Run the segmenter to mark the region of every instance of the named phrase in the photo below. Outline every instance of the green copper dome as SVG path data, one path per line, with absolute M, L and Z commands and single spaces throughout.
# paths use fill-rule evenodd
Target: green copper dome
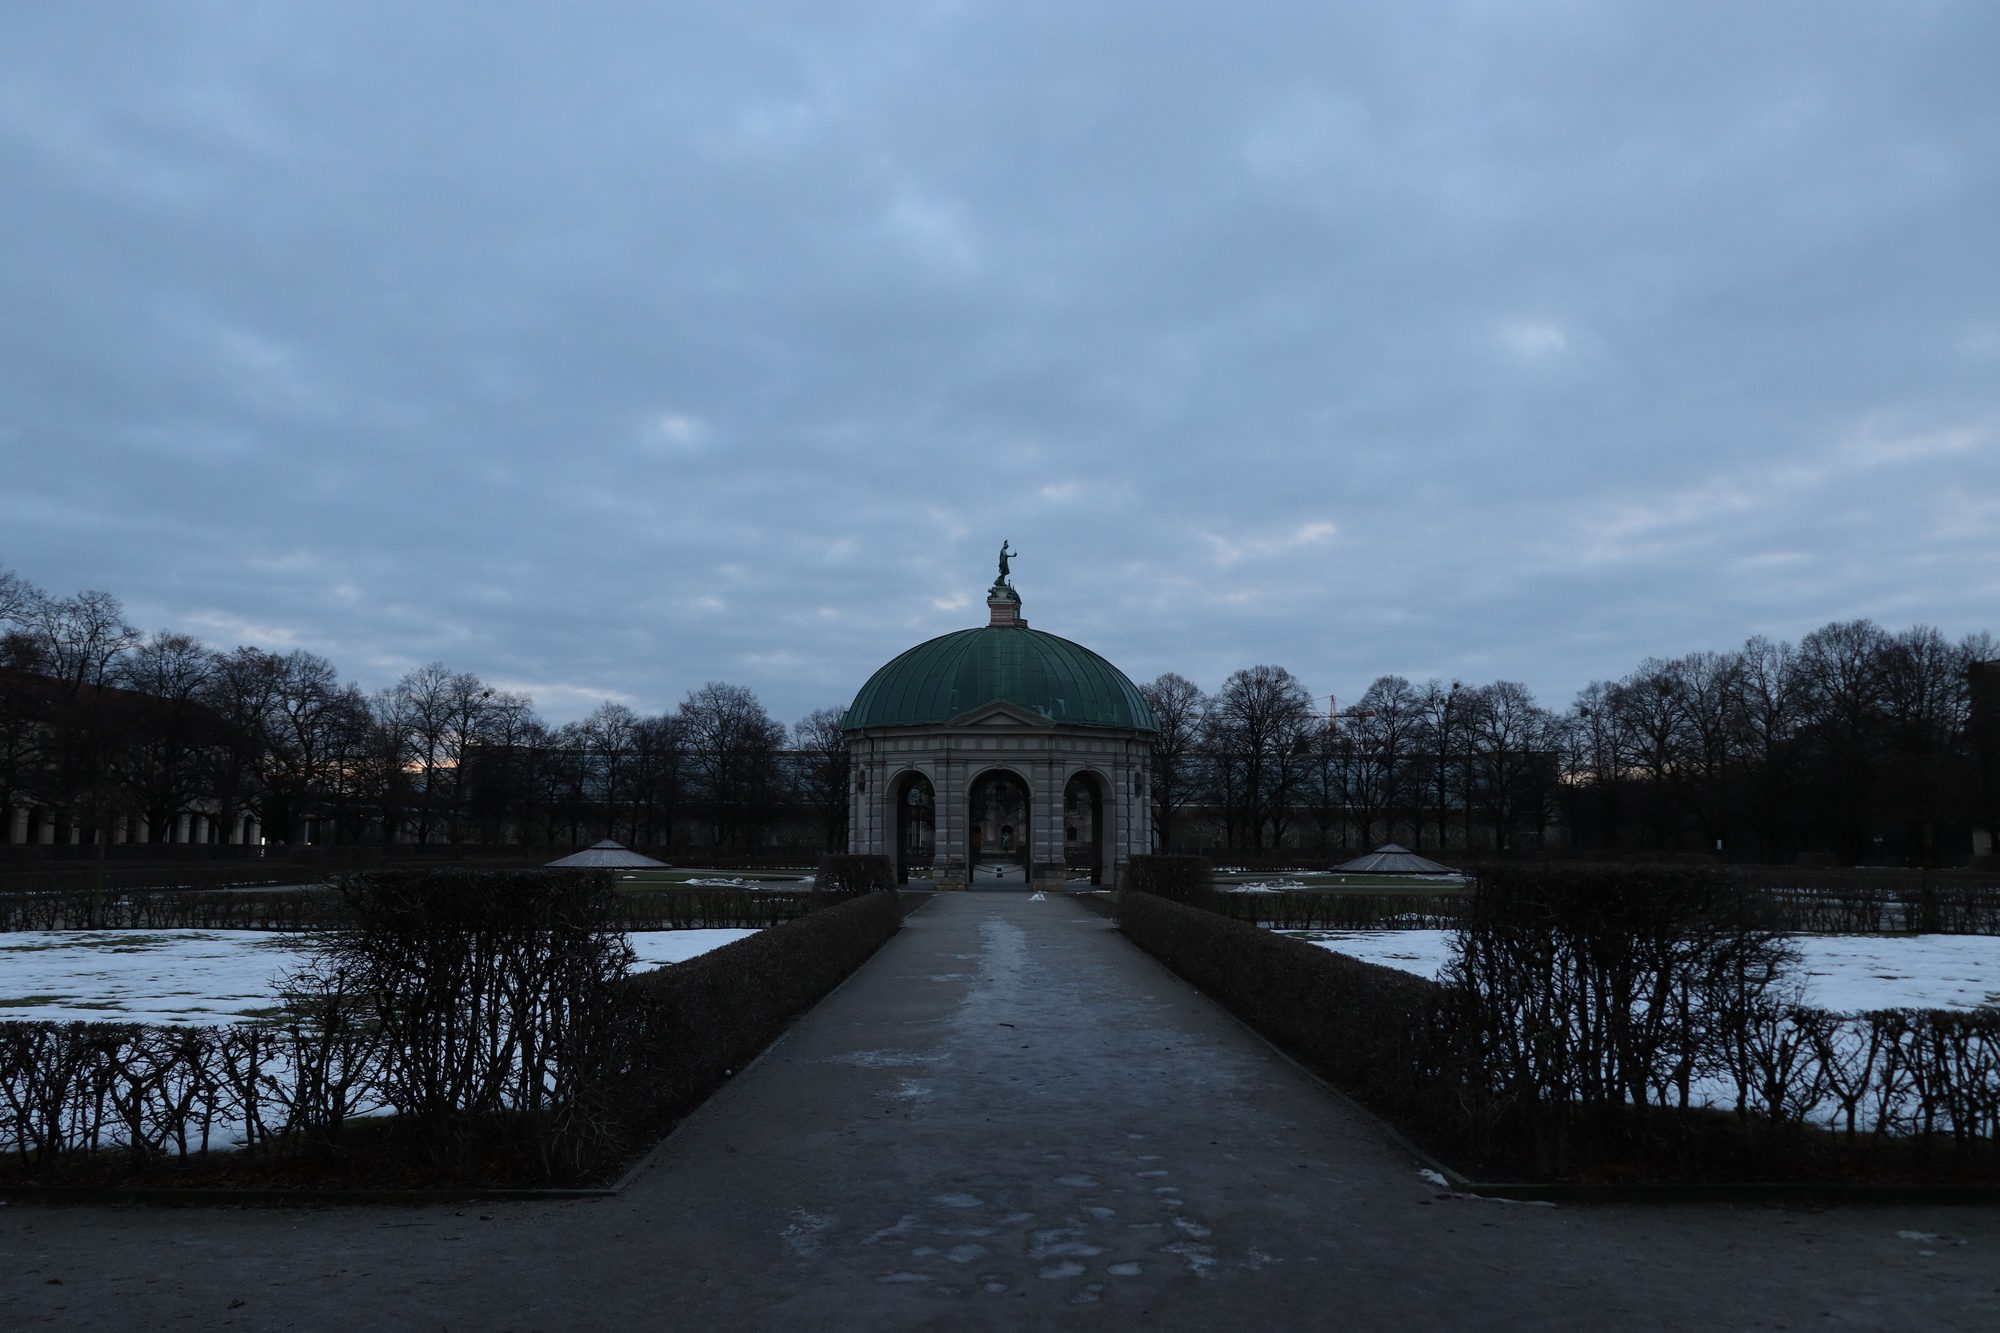
M 909 649 L 878 670 L 859 691 L 843 722 L 844 729 L 938 724 L 990 703 L 1005 702 L 1031 711 L 1057 724 L 1157 731 L 1156 719 L 1132 682 L 1106 659 L 1074 642 L 1018 624 L 967 629 L 946 634 Z

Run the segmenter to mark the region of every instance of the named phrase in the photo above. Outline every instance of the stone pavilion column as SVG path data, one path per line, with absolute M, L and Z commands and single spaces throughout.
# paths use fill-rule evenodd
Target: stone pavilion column
M 1061 890 L 1066 880 L 1064 845 L 1064 764 L 1062 756 L 1052 749 L 1041 754 L 1030 770 L 1033 787 L 1030 798 L 1033 838 L 1031 858 L 1032 888 Z
M 962 890 L 968 887 L 969 870 L 966 864 L 968 809 L 967 762 L 958 752 L 947 749 L 938 758 L 933 789 L 935 825 L 934 867 L 933 872 L 940 890 Z

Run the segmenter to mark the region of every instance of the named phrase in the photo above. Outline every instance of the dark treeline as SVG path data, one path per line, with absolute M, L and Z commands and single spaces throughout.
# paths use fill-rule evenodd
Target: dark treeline
M 1174 673 L 1141 687 L 1162 723 L 1153 790 L 1162 846 L 1238 850 L 1371 847 L 1391 838 L 1417 849 L 1717 854 L 1732 860 L 1826 859 L 1838 863 L 1938 864 L 1964 861 L 1979 834 L 2000 833 L 2000 651 L 1985 632 L 1954 644 L 1926 625 L 1893 634 L 1862 620 L 1826 625 L 1794 645 L 1753 637 L 1738 651 L 1646 660 L 1621 680 L 1592 683 L 1564 712 L 1541 705 L 1525 685 L 1505 680 L 1483 685 L 1383 676 L 1337 713 L 1283 667 L 1259 666 L 1236 672 L 1212 695 Z
M 1524 684 L 1380 678 L 1335 712 L 1287 669 L 1262 664 L 1233 673 L 1213 695 L 1171 672 L 1142 688 L 1162 725 L 1151 786 L 1161 846 L 1234 851 L 1359 849 L 1395 839 L 1417 850 L 1721 855 L 1731 860 L 1954 864 L 2000 830 L 2000 655 L 1984 632 L 1953 643 L 1928 626 L 1890 633 L 1865 620 L 1828 624 L 1794 645 L 1753 637 L 1740 650 L 1643 661 L 1624 679 L 1590 684 L 1565 711 L 1544 707 Z M 820 709 L 787 730 L 745 688 L 711 681 L 659 716 L 607 702 L 581 721 L 550 726 L 527 699 L 435 662 L 370 695 L 310 651 L 215 650 L 182 633 L 139 634 L 108 593 L 53 598 L 0 570 L 0 842 L 151 841 L 373 842 L 582 844 L 607 835 L 641 846 L 844 845 L 849 769 L 838 709 Z
M 776 838 L 837 848 L 845 842 L 847 762 L 837 709 L 820 709 L 788 730 L 746 688 L 714 681 L 693 690 L 670 712 L 649 716 L 609 701 L 580 721 L 552 726 L 537 716 L 530 700 L 434 662 L 371 694 L 340 678 L 332 662 L 308 651 L 216 650 L 181 632 L 143 634 L 125 622 L 118 600 L 100 591 L 54 598 L 0 569 L 0 842 L 398 843 L 510 842 L 579 845 L 607 835 L 643 845 L 758 846 Z

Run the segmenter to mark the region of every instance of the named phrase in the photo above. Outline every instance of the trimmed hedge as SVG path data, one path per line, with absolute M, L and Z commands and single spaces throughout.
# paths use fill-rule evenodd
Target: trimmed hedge
M 291 890 L 248 889 L 226 892 L 161 888 L 122 889 L 99 893 L 92 889 L 73 888 L 42 891 L 0 891 L 0 931 L 219 929 L 301 931 L 335 926 L 347 918 L 339 898 L 326 887 Z
M 1173 902 L 1206 904 L 1214 894 L 1213 864 L 1206 857 L 1174 854 L 1146 854 L 1130 857 L 1124 889 L 1128 892 L 1151 894 Z
M 0 1171 L 37 1183 L 380 1187 L 545 1185 L 604 1179 L 864 961 L 901 926 L 901 901 L 894 892 L 810 899 L 819 909 L 682 964 L 623 978 L 607 970 L 627 956 L 602 877 L 462 871 L 366 876 L 345 885 L 356 924 L 325 939 L 318 963 L 293 976 L 295 1014 L 285 1024 L 190 1028 L 74 1023 L 0 1023 Z M 359 1114 L 395 1108 L 405 1114 L 357 1122 Z M 210 1151 L 241 1134 L 242 1151 Z
M 103 930 L 234 929 L 294 932 L 339 928 L 353 924 L 350 909 L 331 887 L 288 890 L 193 891 L 174 889 L 130 889 L 101 895 L 91 890 L 0 892 L 0 932 L 43 930 Z M 635 931 L 702 928 L 763 928 L 797 918 L 827 903 L 828 895 L 802 887 L 759 890 L 689 886 L 616 891 L 612 913 L 620 929 Z M 378 872 L 387 875 L 534 874 L 539 872 L 439 867 L 435 870 Z
M 709 1090 L 761 1050 L 786 1024 L 833 989 L 901 928 L 902 906 L 894 890 L 861 895 L 677 965 L 634 976 L 623 983 L 616 1007 L 616 1066 L 607 1073 L 612 1096 L 626 1122 L 629 1146 L 697 1105 Z
M 1453 929 L 1459 924 L 1470 898 L 1465 894 L 1407 894 L 1293 891 L 1272 893 L 1217 892 L 1211 909 L 1231 918 L 1276 929 L 1359 930 L 1410 930 Z
M 1445 1108 L 1457 1104 L 1455 1081 L 1448 1077 L 1449 1027 L 1444 989 L 1436 983 L 1390 968 L 1367 963 L 1198 908 L 1127 890 L 1119 904 L 1120 929 L 1140 947 L 1274 1041 L 1314 1065 L 1353 1096 L 1429 1138 L 1454 1137 L 1464 1126 L 1445 1117 Z
M 820 861 L 816 885 L 820 891 L 844 894 L 892 891 L 896 888 L 895 870 L 887 856 L 872 854 L 829 854 Z
M 1487 874 L 1467 909 L 1454 961 L 1438 983 L 1353 959 L 1202 908 L 1129 891 L 1120 899 L 1120 926 L 1140 947 L 1419 1140 L 1467 1166 L 1560 1179 L 2000 1180 L 2000 1015 L 1988 1010 L 1830 1014 L 1801 1006 L 1790 978 L 1791 957 L 1765 927 L 1760 896 L 1701 867 L 1578 868 L 1518 866 Z
M 622 930 L 646 931 L 706 928 L 767 928 L 805 916 L 826 904 L 827 896 L 806 891 L 699 888 L 663 888 L 617 892 L 613 911 Z

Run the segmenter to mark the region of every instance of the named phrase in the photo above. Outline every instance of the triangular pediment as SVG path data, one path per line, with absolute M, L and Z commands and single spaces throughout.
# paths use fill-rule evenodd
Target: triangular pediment
M 1035 712 L 1007 702 L 997 701 L 986 704 L 950 719 L 945 725 L 957 728 L 988 730 L 1017 730 L 1023 728 L 1047 728 L 1049 721 Z

